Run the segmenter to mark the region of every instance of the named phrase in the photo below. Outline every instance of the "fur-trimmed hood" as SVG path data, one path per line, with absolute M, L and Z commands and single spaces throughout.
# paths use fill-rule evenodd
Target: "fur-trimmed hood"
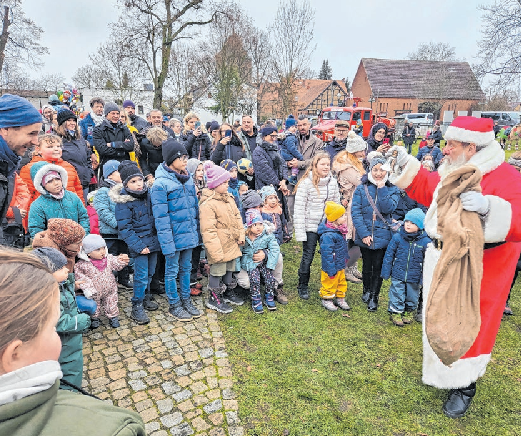
M 124 188 L 122 183 L 119 183 L 114 186 L 110 188 L 108 194 L 111 200 L 115 203 L 125 203 L 135 201 L 139 199 L 128 194 L 122 194 L 122 191 Z M 153 186 L 153 181 L 149 180 L 146 181 L 146 185 L 149 189 Z
M 41 161 L 33 164 L 31 168 L 31 176 L 35 189 L 42 195 L 49 195 L 49 193 L 42 185 L 42 180 L 45 174 L 50 171 L 55 171 L 59 173 L 62 181 L 63 188 L 66 189 L 68 180 L 68 176 L 66 170 L 60 166 L 53 164 L 51 164 L 45 161 Z

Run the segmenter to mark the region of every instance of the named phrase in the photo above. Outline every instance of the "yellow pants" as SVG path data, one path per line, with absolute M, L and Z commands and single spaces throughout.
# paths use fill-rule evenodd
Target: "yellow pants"
M 341 269 L 331 280 L 329 277 L 324 271 L 321 271 L 321 282 L 322 286 L 319 292 L 320 297 L 324 299 L 332 299 L 335 297 L 340 298 L 344 298 L 347 290 L 347 282 L 345 276 L 345 270 Z

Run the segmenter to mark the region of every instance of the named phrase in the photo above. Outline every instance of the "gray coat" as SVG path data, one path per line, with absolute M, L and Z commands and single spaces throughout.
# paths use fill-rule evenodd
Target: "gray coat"
M 309 165 L 310 165 L 315 154 L 324 149 L 323 141 L 309 131 L 309 136 L 302 136 L 299 134 L 297 135 L 298 141 L 298 151 L 304 156 L 304 161 L 299 161 L 298 164 L 299 172 L 297 177 L 299 181 L 300 179 Z

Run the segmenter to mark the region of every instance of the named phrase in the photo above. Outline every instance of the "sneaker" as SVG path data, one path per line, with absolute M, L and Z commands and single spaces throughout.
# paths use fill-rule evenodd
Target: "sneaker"
M 209 290 L 209 295 L 205 303 L 206 307 L 215 311 L 226 314 L 230 313 L 234 310 L 230 305 L 223 301 L 219 295 L 213 290 Z
M 345 269 L 345 277 L 347 281 L 354 283 L 361 283 L 362 281 L 362 280 L 355 276 L 353 271 L 353 267 L 352 267 Z
M 91 323 L 90 327 L 91 329 L 95 329 L 99 328 L 100 324 L 100 319 L 98 318 L 91 318 Z
M 276 304 L 274 300 L 274 294 L 272 293 L 266 293 L 265 296 L 265 303 L 268 309 L 268 310 L 273 311 L 277 310 Z
M 402 320 L 402 314 L 398 313 L 391 313 L 390 315 L 390 319 L 393 323 L 395 325 L 399 327 L 404 327 L 404 323 Z
M 251 296 L 252 304 L 252 308 L 255 314 L 261 314 L 265 312 L 263 310 L 262 299 L 259 293 L 258 295 L 253 295 Z
M 413 321 L 414 320 L 412 312 L 405 311 L 402 315 L 402 317 L 401 317 L 404 324 L 411 324 Z
M 191 318 L 199 318 L 201 315 L 200 311 L 194 306 L 192 301 L 191 298 L 189 298 L 185 300 L 182 300 L 182 305 L 185 310 L 193 317 Z
M 133 321 L 140 325 L 147 324 L 151 321 L 150 320 L 145 312 L 143 303 L 139 302 L 141 303 L 133 303 L 132 306 L 132 310 L 130 316 Z
M 359 271 L 356 264 L 351 267 L 352 268 L 352 272 L 354 276 L 360 279 L 364 278 L 363 277 L 362 272 Z
M 343 310 L 349 310 L 351 309 L 347 302 L 346 302 L 345 298 L 335 298 L 334 303 L 336 306 Z
M 186 322 L 192 320 L 192 315 L 187 312 L 183 307 L 180 302 L 176 304 L 171 304 L 168 312 L 178 320 L 184 322 Z
M 112 317 L 114 318 L 109 318 L 109 323 L 112 328 L 116 328 L 120 327 L 120 323 L 119 322 L 118 317 Z
M 321 303 L 323 307 L 330 311 L 337 311 L 338 309 L 338 308 L 333 302 L 331 299 L 321 299 Z
M 154 311 L 158 309 L 159 307 L 159 305 L 153 300 L 151 295 L 150 294 L 146 294 L 144 299 L 143 304 L 144 309 L 148 311 Z
M 281 283 L 275 291 L 274 294 L 275 299 L 279 304 L 286 305 L 288 302 L 287 296 L 285 294 L 283 290 L 283 286 Z
M 223 293 L 222 298 L 226 303 L 229 303 L 233 305 L 240 306 L 244 304 L 244 300 L 242 299 L 237 295 L 236 294 L 233 289 L 228 289 Z

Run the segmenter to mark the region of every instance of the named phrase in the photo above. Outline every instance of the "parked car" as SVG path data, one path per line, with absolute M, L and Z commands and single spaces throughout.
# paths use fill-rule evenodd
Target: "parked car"
M 403 115 L 405 119 L 405 122 L 412 122 L 415 126 L 420 124 L 425 125 L 433 125 L 434 121 L 434 118 L 433 113 L 408 113 Z
M 511 112 L 503 111 L 482 111 L 481 114 L 481 118 L 490 118 L 497 122 L 501 126 L 514 126 L 519 122 L 517 117 L 510 116 Z

